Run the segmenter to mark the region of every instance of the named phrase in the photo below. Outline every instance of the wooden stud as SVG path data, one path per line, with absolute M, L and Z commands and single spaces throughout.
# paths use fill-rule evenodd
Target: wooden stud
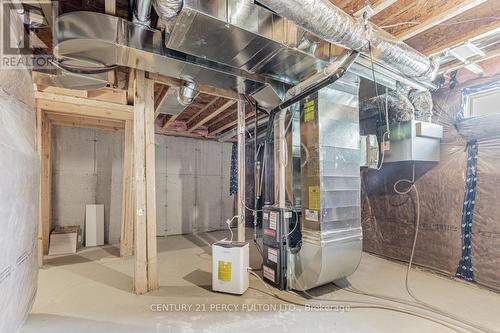
M 161 106 L 162 106 L 166 99 L 168 91 L 170 87 L 168 86 L 163 86 L 162 89 L 158 95 L 154 102 L 155 104 L 154 108 L 155 112 L 155 119 L 157 118 L 160 113 Z
M 41 170 L 40 179 L 40 197 L 41 205 L 40 203 L 41 217 L 41 229 L 43 249 L 43 254 L 48 254 L 51 223 L 51 127 L 50 123 L 42 112 L 40 121 L 41 125 L 41 144 L 40 151 L 41 159 L 40 172 Z
M 123 176 L 122 207 L 121 235 L 120 240 L 120 256 L 125 257 L 133 255 L 134 251 L 134 218 L 135 216 L 134 187 L 133 149 L 134 145 L 133 135 L 134 127 L 133 121 L 125 121 L 124 142 Z
M 148 286 L 149 291 L 158 289 L 159 287 L 157 264 L 157 232 L 156 217 L 155 164 L 155 118 L 154 81 L 146 78 L 145 95 L 145 153 L 146 175 L 146 212 L 147 220 L 147 264 Z
M 238 106 L 237 110 L 238 114 L 238 242 L 245 242 L 245 204 L 245 184 L 246 180 L 245 165 L 245 140 L 246 136 L 245 125 L 245 121 L 246 109 L 244 100 L 238 100 Z
M 134 239 L 135 259 L 134 282 L 134 290 L 136 294 L 145 294 L 148 290 L 147 261 L 147 241 L 146 190 L 145 167 L 145 94 L 145 88 L 146 80 L 144 71 L 136 70 L 134 88 L 134 122 L 133 131 L 134 153 L 133 151 L 134 160 L 135 206 L 135 235 Z
M 44 263 L 43 258 L 44 254 L 43 233 L 43 213 L 44 206 L 42 198 L 43 193 L 42 188 L 43 188 L 42 181 L 42 176 L 40 173 L 39 190 L 39 199 L 38 222 L 37 252 L 38 264 L 39 267 L 42 267 Z M 43 112 L 40 108 L 36 108 L 36 113 L 37 140 L 37 151 L 39 156 L 40 162 L 40 171 L 41 169 L 41 162 L 43 159 L 42 147 L 43 127 Z

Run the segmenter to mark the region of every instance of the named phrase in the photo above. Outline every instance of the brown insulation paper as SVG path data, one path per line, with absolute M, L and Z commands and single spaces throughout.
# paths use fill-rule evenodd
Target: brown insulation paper
M 416 264 L 454 275 L 461 256 L 461 217 L 463 203 L 467 154 L 465 150 L 466 142 L 472 138 L 477 138 L 479 146 L 477 192 L 472 231 L 472 261 L 476 282 L 500 291 L 500 128 L 497 121 L 495 126 L 491 125 L 497 116 L 481 120 L 473 118 L 460 121 L 461 100 L 461 86 L 453 90 L 445 89 L 433 94 L 434 109 L 433 122 L 440 124 L 444 127 L 444 136 L 441 147 L 441 161 L 437 164 L 416 163 L 416 183 L 420 196 L 420 230 L 414 259 Z M 362 210 L 364 237 L 364 250 L 370 252 L 408 262 L 415 228 L 416 200 L 414 191 L 408 195 L 397 195 L 393 189 L 394 183 L 400 178 L 412 179 L 412 163 L 394 165 L 386 163 L 381 171 L 363 172 L 362 201 Z M 473 82 L 475 86 L 481 82 Z

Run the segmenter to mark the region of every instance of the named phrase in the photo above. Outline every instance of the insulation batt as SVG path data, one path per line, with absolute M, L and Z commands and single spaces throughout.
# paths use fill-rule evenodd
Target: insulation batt
M 29 72 L 22 70 L 5 70 L 0 70 L 0 254 L 0 333 L 13 333 L 18 332 L 27 317 L 33 303 L 36 291 L 38 271 L 37 262 L 37 241 L 39 174 L 39 159 L 35 149 L 35 128 L 34 93 Z

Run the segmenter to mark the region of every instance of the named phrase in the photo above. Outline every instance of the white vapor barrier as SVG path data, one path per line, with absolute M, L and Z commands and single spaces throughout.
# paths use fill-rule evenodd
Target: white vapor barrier
M 38 272 L 37 261 L 37 232 L 38 210 L 39 173 L 39 159 L 36 151 L 35 140 L 36 135 L 33 90 L 30 76 L 27 71 L 19 70 L 8 70 L 2 69 L 0 73 L 0 333 L 14 333 L 19 331 L 25 320 L 32 306 L 36 292 Z

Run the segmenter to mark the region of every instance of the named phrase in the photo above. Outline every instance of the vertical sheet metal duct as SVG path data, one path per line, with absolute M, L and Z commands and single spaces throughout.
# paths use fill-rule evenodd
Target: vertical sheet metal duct
M 370 54 L 370 44 L 373 53 L 373 57 L 397 69 L 402 73 L 408 76 L 420 78 L 424 80 L 432 80 L 439 66 L 422 54 L 371 23 L 366 23 L 360 18 L 352 17 L 326 0 L 259 0 L 259 2 L 273 10 L 279 15 L 293 21 L 304 29 L 329 42 L 354 50 Z
M 299 252 L 290 256 L 290 284 L 294 290 L 307 290 L 349 276 L 355 271 L 360 261 L 362 250 L 362 239 L 360 197 L 360 168 L 359 111 L 358 100 L 359 78 L 353 74 L 348 73 L 336 82 L 301 101 L 300 139 L 302 148 L 301 153 L 301 166 L 302 246 Z
M 151 12 L 152 0 L 131 0 L 130 3 L 133 2 L 133 21 L 142 25 L 149 26 L 150 26 L 151 22 L 151 18 L 150 16 Z

